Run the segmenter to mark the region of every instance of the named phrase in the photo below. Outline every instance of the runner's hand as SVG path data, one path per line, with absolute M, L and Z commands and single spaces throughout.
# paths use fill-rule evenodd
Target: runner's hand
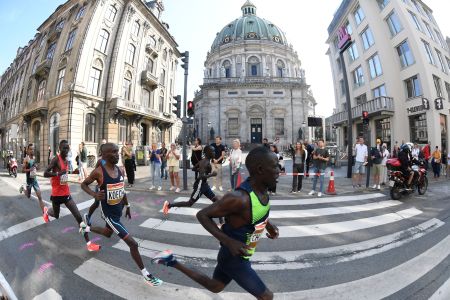
M 57 172 L 57 176 L 61 176 L 66 174 L 68 172 L 64 171 L 59 171 L 61 172 Z
M 227 242 L 226 246 L 229 250 L 233 256 L 247 256 L 250 254 L 246 251 L 249 249 L 249 246 L 239 241 L 232 239 L 228 242 Z
M 131 219 L 130 207 L 128 207 L 126 208 L 125 217 L 127 217 L 129 219 Z
M 95 198 L 96 200 L 101 201 L 105 198 L 105 192 L 102 190 L 98 191 L 95 195 Z
M 267 231 L 266 236 L 271 239 L 277 239 L 279 236 L 279 231 L 277 227 L 277 226 L 271 224 L 271 225 L 266 227 Z

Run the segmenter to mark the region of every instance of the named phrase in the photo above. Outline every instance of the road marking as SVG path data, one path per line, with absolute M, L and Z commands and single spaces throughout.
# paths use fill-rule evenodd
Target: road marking
M 340 207 L 330 207 L 314 209 L 298 210 L 272 210 L 270 213 L 270 219 L 300 218 L 317 217 L 341 214 L 355 213 L 387 208 L 402 204 L 402 202 L 392 200 L 388 200 L 384 201 L 359 205 Z M 170 214 L 179 215 L 195 216 L 200 209 L 195 208 L 183 207 L 175 207 L 170 209 Z M 164 211 L 160 210 L 161 214 Z
M 0 271 L 0 296 L 4 295 L 10 300 L 18 300 L 14 292 L 9 284 L 6 279 Z
M 337 234 L 375 227 L 392 223 L 405 219 L 409 219 L 422 213 L 423 212 L 415 208 L 410 208 L 404 210 L 372 217 L 357 219 L 348 221 L 329 223 L 293 226 L 279 226 L 280 238 L 306 237 L 333 234 Z M 139 226 L 153 229 L 177 233 L 186 234 L 206 236 L 210 236 L 210 233 L 205 230 L 199 223 L 191 223 L 172 221 L 165 221 L 154 218 L 149 218 Z
M 448 279 L 442 286 L 438 288 L 438 290 L 428 299 L 431 300 L 446 300 L 450 299 L 450 279 Z
M 332 265 L 343 262 L 351 261 L 379 254 L 401 246 L 419 238 L 431 232 L 445 224 L 445 223 L 437 219 L 430 219 L 430 220 L 404 230 L 373 239 L 351 244 L 324 248 L 292 251 L 279 251 L 275 253 L 271 251 L 266 252 L 262 251 L 256 251 L 252 258 L 253 267 L 258 270 L 277 270 L 300 269 L 314 267 L 318 265 Z M 157 253 L 170 248 L 180 261 L 188 261 L 192 259 L 203 267 L 215 267 L 219 244 L 216 249 L 193 248 L 167 244 L 141 239 L 134 237 L 139 244 L 141 256 L 142 255 L 152 258 Z M 128 252 L 129 248 L 122 240 L 112 246 L 120 250 Z
M 91 258 L 74 270 L 74 273 L 90 283 L 95 285 L 114 295 L 127 299 L 131 297 L 134 299 L 145 299 L 166 300 L 170 298 L 172 300 L 194 300 L 227 299 L 238 299 L 233 297 L 239 296 L 239 299 L 254 299 L 253 297 L 240 293 L 220 293 L 220 295 L 215 295 L 206 290 L 191 287 L 187 287 L 169 283 L 165 283 L 161 286 L 157 287 L 150 287 L 144 281 L 141 275 L 127 271 L 101 261 L 95 258 Z
M 317 204 L 334 203 L 354 201 L 369 200 L 383 197 L 387 196 L 381 193 L 375 193 L 373 194 L 369 194 L 346 196 L 337 196 L 323 197 L 319 198 L 317 197 L 313 197 L 298 199 L 284 199 L 270 200 L 271 206 L 283 206 L 304 205 Z M 213 203 L 209 199 L 202 197 L 196 202 L 202 204 L 209 204 Z M 173 200 L 175 202 L 189 201 L 189 197 L 179 197 Z
M 61 300 L 63 299 L 61 295 L 57 293 L 54 289 L 50 288 L 43 293 L 34 297 L 33 300 Z

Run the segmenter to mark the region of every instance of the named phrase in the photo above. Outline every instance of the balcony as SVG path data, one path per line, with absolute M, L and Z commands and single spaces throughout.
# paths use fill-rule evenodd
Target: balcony
M 151 91 L 155 90 L 158 86 L 158 78 L 155 76 L 149 71 L 144 70 L 141 74 L 141 83 L 151 89 Z
M 152 58 L 156 58 L 158 57 L 158 53 L 156 47 L 151 44 L 146 44 L 145 50 Z
M 306 84 L 304 78 L 290 77 L 286 77 L 254 76 L 248 76 L 244 77 L 232 77 L 210 78 L 204 78 L 204 85 L 230 84 L 269 84 L 273 83 L 302 84 Z
M 47 116 L 48 110 L 48 104 L 45 96 L 45 99 L 38 101 L 34 101 L 28 104 L 23 112 L 23 117 L 26 122 L 30 122 L 33 118 L 38 117 L 42 118 L 41 119 L 41 120 L 45 120 Z
M 386 97 L 382 96 L 384 97 L 379 97 L 366 102 L 356 106 L 352 108 L 352 120 L 358 119 L 362 117 L 362 112 L 368 110 L 369 116 L 382 115 L 393 115 L 395 111 L 394 106 L 394 99 L 390 97 Z M 338 125 L 347 121 L 348 119 L 347 115 L 347 111 L 341 111 L 331 116 L 331 124 Z
M 33 74 L 33 76 L 37 79 L 44 78 L 48 77 L 48 75 L 50 71 L 52 63 L 52 60 L 47 58 L 38 65 L 37 66 L 35 71 Z
M 119 111 L 124 114 L 135 114 L 140 115 L 154 119 L 170 123 L 173 123 L 177 120 L 170 114 L 164 113 L 154 109 L 142 106 L 141 104 L 119 98 L 113 98 L 111 101 L 111 105 L 110 107 L 111 111 Z

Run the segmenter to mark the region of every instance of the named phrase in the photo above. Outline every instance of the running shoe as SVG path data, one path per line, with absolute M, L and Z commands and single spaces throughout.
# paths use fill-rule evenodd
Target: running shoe
M 180 191 L 180 188 L 177 188 L 175 191 L 175 193 L 180 193 L 181 189 Z
M 48 223 L 49 221 L 48 208 L 46 207 L 44 207 L 43 212 L 43 218 L 45 223 Z
M 167 266 L 172 266 L 177 263 L 177 261 L 175 257 L 173 255 L 171 250 L 166 250 L 157 254 L 151 261 L 154 264 L 161 264 Z
M 88 225 L 89 226 L 91 226 L 91 221 L 89 216 L 88 213 L 86 213 L 83 215 L 83 219 L 84 223 Z
M 19 189 L 19 193 L 22 194 L 24 191 L 24 187 L 22 184 Z
M 101 247 L 101 246 L 92 242 L 90 242 L 87 246 L 87 250 L 90 252 L 95 252 L 100 251 Z
M 169 206 L 169 201 L 166 200 L 163 205 L 163 208 L 162 208 L 164 216 L 165 214 L 166 216 L 169 212 L 170 207 Z
M 160 279 L 156 277 L 151 274 L 147 274 L 149 275 L 145 275 L 144 278 L 145 281 L 148 285 L 156 287 L 157 286 L 161 286 L 163 283 L 164 282 Z

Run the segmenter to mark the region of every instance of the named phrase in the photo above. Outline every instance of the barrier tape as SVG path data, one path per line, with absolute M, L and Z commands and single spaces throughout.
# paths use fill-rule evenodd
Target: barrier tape
M 318 176 L 325 175 L 327 172 L 321 173 L 291 173 L 283 172 L 278 174 L 281 176 Z M 331 171 L 330 171 L 327 173 L 331 173 Z

